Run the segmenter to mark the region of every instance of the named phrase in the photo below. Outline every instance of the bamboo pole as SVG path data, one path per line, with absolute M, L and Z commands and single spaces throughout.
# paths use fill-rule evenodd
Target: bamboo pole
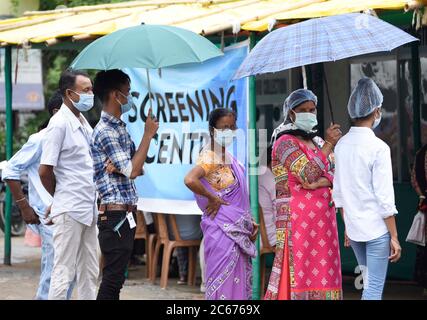
M 261 12 L 254 12 L 253 14 L 249 14 L 245 16 L 238 19 L 241 25 L 252 21 L 256 21 L 261 20 L 275 14 L 280 14 L 280 13 L 298 9 L 314 3 L 324 2 L 326 0 L 305 0 L 307 1 L 302 1 L 286 5 L 286 6 L 277 7 L 271 9 L 267 9 Z M 202 30 L 202 34 L 206 36 L 217 33 L 224 30 L 232 28 L 232 23 L 222 23 Z
M 59 43 L 60 41 L 61 43 L 61 40 L 57 38 L 50 38 L 52 39 L 47 39 L 45 42 L 45 44 L 47 47 L 55 45 Z
M 219 7 L 218 9 L 214 9 L 208 12 L 187 18 L 179 20 L 174 20 L 167 24 L 171 25 L 174 25 L 183 23 L 200 19 L 211 16 L 213 15 L 222 13 L 228 10 L 231 10 L 247 6 L 252 4 L 259 3 L 259 0 L 252 0 L 248 1 L 239 1 L 234 5 L 226 7 Z
M 72 36 L 72 42 L 81 41 L 94 40 L 100 37 L 97 35 L 85 34 L 81 34 L 79 35 Z
M 84 28 L 90 27 L 94 25 L 97 25 L 102 23 L 109 22 L 112 20 L 119 19 L 130 15 L 127 13 L 120 13 L 122 14 L 117 14 L 113 16 L 108 17 L 108 19 L 96 20 L 98 21 L 88 23 L 88 24 L 79 25 L 76 29 L 79 28 L 79 29 Z M 62 38 L 65 38 L 70 36 L 68 35 L 64 37 L 60 35 L 62 34 L 58 32 L 54 38 L 51 38 L 44 41 L 45 42 L 47 46 L 56 45 L 59 41 L 63 41 Z M 43 38 L 43 34 L 38 34 L 40 35 L 34 36 L 30 39 L 35 42 L 39 42 L 39 38 Z
M 75 15 L 70 13 L 71 14 L 64 14 L 59 17 L 56 15 L 51 17 L 47 17 L 38 19 L 23 21 L 15 23 L 2 26 L 0 26 L 0 32 L 6 31 L 19 28 L 27 27 L 43 23 L 54 21 L 70 16 Z
M 30 11 L 24 12 L 24 16 L 31 16 L 54 13 L 71 12 L 78 12 L 93 11 L 105 9 L 109 10 L 116 9 L 122 9 L 139 7 L 156 6 L 160 7 L 172 5 L 201 5 L 205 6 L 221 4 L 233 2 L 238 2 L 242 0 L 212 0 L 208 1 L 186 0 L 176 0 L 168 1 L 162 0 L 160 1 L 134 1 L 122 3 L 100 5 L 82 6 L 71 8 L 53 10 L 41 11 Z

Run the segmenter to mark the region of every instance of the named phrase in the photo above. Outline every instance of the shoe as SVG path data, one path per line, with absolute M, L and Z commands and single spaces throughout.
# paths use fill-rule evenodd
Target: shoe
M 200 287 L 200 291 L 201 293 L 205 293 L 206 292 L 206 288 L 204 284 L 202 283 Z
M 186 285 L 187 283 L 187 279 L 185 277 L 181 277 L 177 282 L 178 285 Z
M 131 258 L 131 264 L 134 265 L 145 265 L 145 260 L 143 256 L 144 255 L 133 255 Z

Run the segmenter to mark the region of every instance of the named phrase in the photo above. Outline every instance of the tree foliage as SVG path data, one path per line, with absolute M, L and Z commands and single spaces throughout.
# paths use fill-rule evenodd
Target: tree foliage
M 60 75 L 71 63 L 78 53 L 77 51 L 69 50 L 42 50 L 42 67 L 43 73 L 44 95 L 46 103 L 58 87 L 58 83 Z M 25 125 L 19 128 L 15 128 L 14 133 L 14 140 L 13 151 L 16 152 L 27 140 L 30 135 L 38 131 L 41 124 L 48 120 L 49 116 L 46 110 L 41 112 L 34 112 L 34 117 L 26 121 Z M 53 10 L 60 6 L 73 7 L 91 5 L 115 3 L 128 1 L 130 0 L 40 0 L 40 5 L 39 10 L 43 11 L 48 10 Z M 5 125 L 0 123 L 0 161 L 5 159 Z M 90 121 L 93 122 L 96 111 L 94 110 L 88 115 Z M 18 7 L 21 0 L 12 0 L 13 6 Z M 93 71 L 89 75 L 94 76 Z

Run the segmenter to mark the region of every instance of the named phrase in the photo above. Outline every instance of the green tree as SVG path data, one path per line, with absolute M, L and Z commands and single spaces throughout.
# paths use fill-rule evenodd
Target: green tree
M 61 72 L 69 66 L 78 53 L 78 51 L 72 50 L 43 50 L 42 55 L 42 63 L 44 90 L 45 101 L 48 101 L 58 87 L 58 83 Z M 15 153 L 27 140 L 30 135 L 38 131 L 41 124 L 48 120 L 49 116 L 47 110 L 40 112 L 35 112 L 35 117 L 27 121 L 23 127 L 14 129 L 14 141 L 13 152 Z M 128 1 L 130 0 L 40 0 L 40 5 L 39 10 L 43 11 L 48 10 L 53 10 L 59 6 L 74 7 L 87 5 L 91 5 L 115 3 Z M 5 160 L 5 124 L 0 122 L 0 161 Z M 97 114 L 97 110 L 93 110 L 88 116 L 88 120 L 93 123 Z M 12 0 L 12 5 L 18 8 L 20 0 Z M 94 76 L 95 72 L 91 71 L 90 76 Z
M 40 3 L 40 10 L 52 10 L 56 8 L 57 6 L 64 5 L 68 7 L 72 7 L 90 5 L 105 4 L 123 2 L 128 1 L 130 0 L 41 0 Z M 18 1 L 20 0 L 16 0 L 14 1 Z

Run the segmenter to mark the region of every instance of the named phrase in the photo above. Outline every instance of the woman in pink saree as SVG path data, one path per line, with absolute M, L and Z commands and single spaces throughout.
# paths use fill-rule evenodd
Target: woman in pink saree
M 338 125 L 333 125 L 327 129 L 325 142 L 317 136 L 316 97 L 310 90 L 299 89 L 293 92 L 286 100 L 284 106 L 285 122 L 272 134 L 275 140 L 272 153 L 272 168 L 276 183 L 276 206 L 277 212 L 276 223 L 277 233 L 276 254 L 265 298 L 272 300 L 342 300 L 342 289 L 341 268 L 336 218 L 336 212 L 331 199 L 331 190 L 333 178 L 331 156 L 332 149 L 342 134 Z
M 207 144 L 201 152 L 197 161 L 197 165 L 186 175 L 185 182 L 188 188 L 194 192 L 198 206 L 204 212 L 201 224 L 204 237 L 206 299 L 213 300 L 247 300 L 252 298 L 252 271 L 251 258 L 256 256 L 256 250 L 253 242 L 257 234 L 258 226 L 253 221 L 251 215 L 244 167 L 230 154 L 226 151 L 226 147 L 232 143 L 236 126 L 236 116 L 234 112 L 228 109 L 218 108 L 211 112 L 209 121 L 211 138 L 211 142 Z

